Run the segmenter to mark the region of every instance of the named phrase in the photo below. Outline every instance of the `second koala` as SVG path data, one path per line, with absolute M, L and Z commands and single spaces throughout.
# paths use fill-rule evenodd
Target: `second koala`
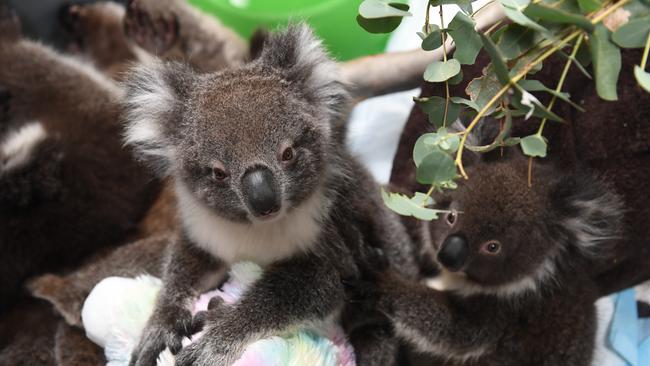
M 467 170 L 470 179 L 459 184 L 459 188 L 440 200 L 441 207 L 451 210 L 445 217 L 430 224 L 440 274 L 425 285 L 401 278 L 389 272 L 378 274 L 371 283 L 372 289 L 358 288 L 359 294 L 374 304 L 390 319 L 397 336 L 409 343 L 417 351 L 434 357 L 433 365 L 530 366 L 554 365 L 586 366 L 591 364 L 595 344 L 596 324 L 595 302 L 599 296 L 598 284 L 590 272 L 591 268 L 608 259 L 612 248 L 623 236 L 621 200 L 607 185 L 589 175 L 575 174 L 565 175 L 552 165 L 536 164 L 537 174 L 532 187 L 527 186 L 527 159 L 517 156 L 493 162 L 483 162 Z
M 339 119 L 348 106 L 347 92 L 337 74 L 337 68 L 306 26 L 291 26 L 287 31 L 269 36 L 258 60 L 240 67 L 209 74 L 198 74 L 179 63 L 156 63 L 137 67 L 127 79 L 128 119 L 126 138 L 156 170 L 174 178 L 182 226 L 163 276 L 164 285 L 151 318 L 131 361 L 131 365 L 154 365 L 160 352 L 167 346 L 177 354 L 177 365 L 228 365 L 238 358 L 245 346 L 254 340 L 314 322 L 336 319 L 347 308 L 345 288 L 341 283 L 342 278 L 358 275 L 358 253 L 372 246 L 388 252 L 392 266 L 404 276 L 414 278 L 417 274 L 413 247 L 398 219 L 382 205 L 376 183 L 344 147 L 344 132 Z M 227 267 L 239 260 L 251 260 L 265 267 L 265 274 L 232 310 L 208 313 L 202 339 L 181 350 L 181 339 L 194 331 L 188 303 L 201 291 L 222 281 Z M 360 364 L 385 364 L 393 361 L 397 344 L 383 346 L 383 353 L 378 355 L 366 336 L 357 341 L 351 336 Z M 383 345 L 390 343 L 391 335 L 381 327 L 371 334 Z

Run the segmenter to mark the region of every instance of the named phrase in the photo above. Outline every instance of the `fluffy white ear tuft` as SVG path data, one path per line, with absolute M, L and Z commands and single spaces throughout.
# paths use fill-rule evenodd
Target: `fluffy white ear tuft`
M 287 79 L 301 85 L 307 96 L 312 98 L 314 102 L 325 108 L 330 114 L 338 114 L 346 108 L 348 100 L 348 94 L 337 65 L 328 55 L 320 41 L 306 24 L 292 24 L 284 31 L 270 35 L 267 39 L 258 62 L 265 66 L 270 66 L 282 71 Z
M 149 163 L 162 175 L 168 174 L 174 160 L 174 147 L 169 136 L 173 134 L 181 99 L 182 83 L 187 79 L 183 76 L 179 77 L 179 74 L 185 74 L 189 72 L 185 66 L 178 64 L 164 63 L 158 60 L 136 66 L 129 72 L 124 82 L 127 92 L 126 103 L 126 125 L 124 137 L 125 143 L 133 147 L 139 158 Z

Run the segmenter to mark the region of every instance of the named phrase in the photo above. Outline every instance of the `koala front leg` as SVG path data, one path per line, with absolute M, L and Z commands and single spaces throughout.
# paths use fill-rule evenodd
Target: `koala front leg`
M 139 343 L 132 355 L 129 366 L 154 366 L 160 353 L 168 346 L 174 355 L 182 348 L 182 337 L 191 336 L 195 330 L 192 324 L 191 303 L 199 294 L 199 287 L 206 275 L 216 270 L 226 271 L 224 264 L 216 261 L 212 256 L 193 245 L 185 236 L 181 235 L 172 248 L 163 278 L 163 287 L 159 293 L 153 313 L 148 321 Z
M 389 319 L 397 337 L 413 345 L 418 351 L 444 357 L 477 357 L 493 348 L 496 344 L 509 320 L 504 318 L 501 310 L 504 305 L 490 299 L 479 302 L 480 306 L 468 306 L 466 302 L 447 293 L 434 290 L 414 281 L 406 279 L 394 273 L 383 273 L 376 279 L 377 292 L 372 300 Z
M 312 255 L 303 256 L 272 265 L 264 274 L 234 307 L 220 307 L 208 311 L 203 337 L 182 350 L 176 358 L 176 366 L 213 366 L 230 365 L 239 358 L 247 345 L 257 340 L 297 329 L 307 324 L 326 319 L 340 310 L 344 302 L 344 293 L 338 272 L 328 260 Z

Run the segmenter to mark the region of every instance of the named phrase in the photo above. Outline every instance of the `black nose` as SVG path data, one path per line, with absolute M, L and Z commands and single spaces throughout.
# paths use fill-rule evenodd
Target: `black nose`
M 255 216 L 267 216 L 276 212 L 280 209 L 280 196 L 272 173 L 268 168 L 262 167 L 258 167 L 246 172 L 242 178 L 242 191 L 249 207 Z
M 459 271 L 465 263 L 469 254 L 469 246 L 465 238 L 459 235 L 453 235 L 446 238 L 439 251 L 437 256 L 439 263 L 451 271 Z

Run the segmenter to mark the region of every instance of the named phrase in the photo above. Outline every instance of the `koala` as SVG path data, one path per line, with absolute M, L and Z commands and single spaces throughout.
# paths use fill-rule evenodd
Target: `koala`
M 458 189 L 441 198 L 440 206 L 450 211 L 445 217 L 431 223 L 430 230 L 440 275 L 421 283 L 407 280 L 392 272 L 379 272 L 370 282 L 373 289 L 356 288 L 359 294 L 367 292 L 373 295 L 363 295 L 390 319 L 396 336 L 408 343 L 417 352 L 424 353 L 435 358 L 427 364 L 452 365 L 550 365 L 585 366 L 591 364 L 597 323 L 594 302 L 600 297 L 597 283 L 589 273 L 589 267 L 607 259 L 613 244 L 625 237 L 622 221 L 623 212 L 620 197 L 601 181 L 587 174 L 565 174 L 552 165 L 536 166 L 534 184 L 529 188 L 527 184 L 527 159 L 517 156 L 490 162 L 481 162 L 468 169 L 469 180 L 461 182 Z
M 384 207 L 376 184 L 368 173 L 344 147 L 345 128 L 339 120 L 347 108 L 348 99 L 345 86 L 337 76 L 337 69 L 309 28 L 303 25 L 292 25 L 287 30 L 267 37 L 259 57 L 253 62 L 214 73 L 198 74 L 185 64 L 159 61 L 138 66 L 127 77 L 126 119 L 125 140 L 159 175 L 173 177 L 181 227 L 171 247 L 155 309 L 131 358 L 130 365 L 154 365 L 160 352 L 166 347 L 177 354 L 177 365 L 228 365 L 238 358 L 245 346 L 254 340 L 316 322 L 337 319 L 350 309 L 342 279 L 357 275 L 362 256 L 356 255 L 364 248 L 379 248 L 389 254 L 389 265 L 406 278 L 413 278 L 418 274 L 412 243 L 396 216 Z M 198 293 L 221 282 L 229 265 L 240 260 L 254 261 L 265 268 L 264 275 L 232 309 L 212 309 L 205 318 L 203 338 L 181 350 L 181 339 L 197 330 L 187 305 Z M 362 325 L 367 332 L 359 332 L 359 338 L 351 337 L 361 364 L 376 364 L 395 357 L 375 354 L 366 350 L 394 352 L 396 347 L 377 347 L 365 340 L 377 328 L 382 342 L 389 342 L 392 335 L 378 322 Z
M 0 7 L 0 95 L 0 218 L 0 244 L 3 254 L 0 260 L 0 311 L 11 305 L 21 292 L 23 281 L 31 276 L 50 271 L 57 271 L 76 264 L 99 249 L 118 244 L 134 233 L 140 220 L 157 194 L 160 184 L 146 168 L 136 161 L 121 141 L 120 108 L 124 92 L 119 86 L 92 67 L 35 42 L 22 38 L 18 20 L 6 7 Z
M 249 58 L 249 51 L 247 43 L 237 34 L 214 17 L 203 13 L 183 0 L 127 0 L 126 13 L 123 23 L 126 36 L 137 45 L 151 54 L 167 60 L 183 61 L 188 63 L 201 72 L 217 71 L 226 67 L 240 65 Z

